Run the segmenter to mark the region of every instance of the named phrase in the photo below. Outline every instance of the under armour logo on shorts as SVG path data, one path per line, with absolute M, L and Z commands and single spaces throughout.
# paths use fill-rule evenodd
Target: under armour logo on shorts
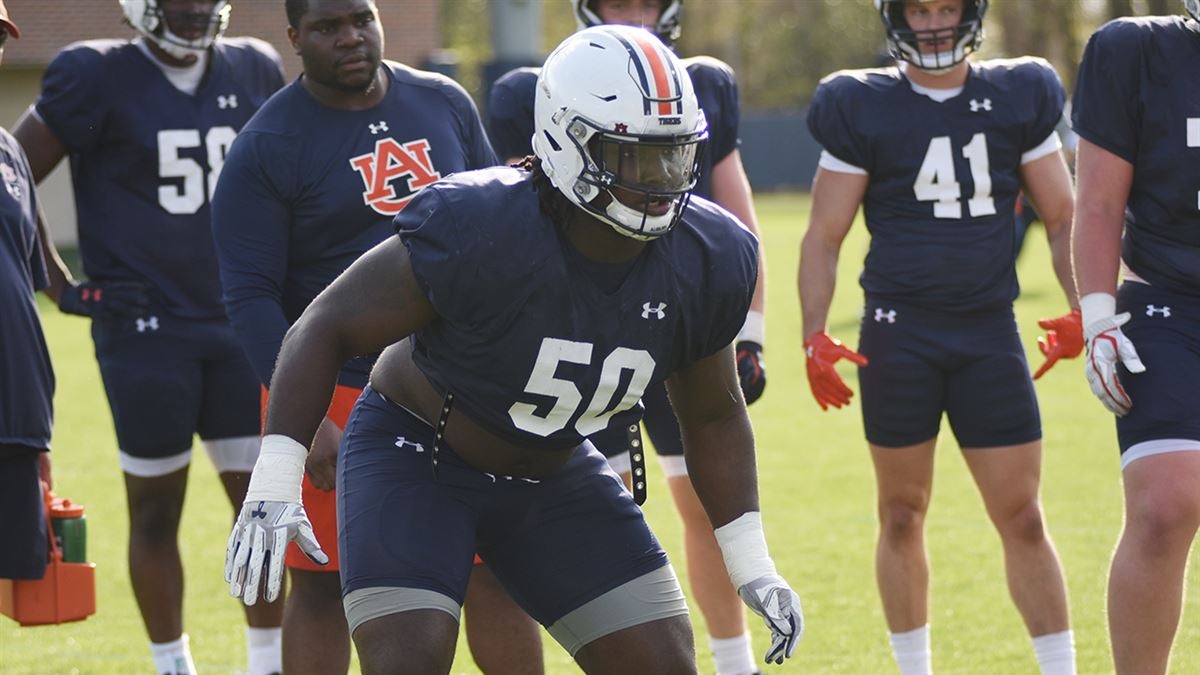
M 136 319 L 136 325 L 138 333 L 144 333 L 148 331 L 157 331 L 159 327 L 157 316 L 152 316 L 147 319 L 140 318 Z
M 389 128 L 387 122 L 382 120 L 377 123 L 372 123 L 368 125 L 369 130 L 372 135 L 377 135 L 383 132 L 389 131 Z
M 886 312 L 881 308 L 875 308 L 874 319 L 877 322 L 882 322 L 886 320 L 889 324 L 894 324 L 896 321 L 897 312 L 893 309 Z
M 404 436 L 398 436 L 394 445 L 399 448 L 403 449 L 406 445 L 411 446 L 419 453 L 424 453 L 424 448 L 422 444 L 408 441 Z
M 990 98 L 985 98 L 981 101 L 972 98 L 969 102 L 971 112 L 988 111 L 992 111 L 992 103 Z
M 647 302 L 643 304 L 643 310 L 641 317 L 648 320 L 652 314 L 659 320 L 665 319 L 665 309 L 667 305 L 665 302 L 659 302 L 657 307 L 651 307 L 651 303 Z
M 235 109 L 239 106 L 236 94 L 232 94 L 227 96 L 218 96 L 217 99 L 219 109 Z
M 1152 317 L 1157 315 L 1168 319 L 1171 315 L 1171 309 L 1169 306 L 1157 307 L 1149 303 L 1146 307 L 1146 316 Z

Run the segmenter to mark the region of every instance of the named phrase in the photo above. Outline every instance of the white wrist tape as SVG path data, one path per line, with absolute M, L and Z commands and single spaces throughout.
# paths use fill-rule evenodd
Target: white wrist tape
M 308 451 L 302 444 L 287 436 L 276 434 L 263 436 L 260 452 L 250 479 L 244 503 L 263 501 L 275 501 L 293 503 L 301 503 L 301 488 Z
M 726 567 L 735 589 L 740 589 L 744 585 L 763 576 L 777 573 L 775 565 L 769 555 L 763 531 L 760 512 L 750 511 L 727 524 L 715 529 L 714 533 L 721 550 Z
M 1081 323 L 1085 327 L 1095 322 L 1116 315 L 1116 300 L 1113 295 L 1102 292 L 1095 292 L 1085 295 L 1080 299 Z
M 737 337 L 737 341 L 749 341 L 754 342 L 761 346 L 765 344 L 765 318 L 762 312 L 751 310 L 747 312 L 744 324 Z

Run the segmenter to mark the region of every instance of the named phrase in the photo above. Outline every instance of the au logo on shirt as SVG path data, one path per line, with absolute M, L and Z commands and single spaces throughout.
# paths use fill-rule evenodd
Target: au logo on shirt
M 364 203 L 381 215 L 394 216 L 402 210 L 421 189 L 439 180 L 441 176 L 433 167 L 429 155 L 430 145 L 428 140 L 423 138 L 402 144 L 389 137 L 377 140 L 373 151 L 351 158 L 350 165 L 360 174 L 365 188 L 363 195 Z M 403 195 L 397 192 L 395 181 L 404 176 L 407 189 Z

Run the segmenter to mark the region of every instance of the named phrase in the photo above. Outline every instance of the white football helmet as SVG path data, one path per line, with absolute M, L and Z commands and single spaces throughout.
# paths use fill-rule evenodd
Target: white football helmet
M 910 28 L 904 18 L 904 8 L 907 1 L 926 2 L 930 0 L 875 0 L 875 5 L 885 27 L 889 51 L 894 58 L 907 62 L 925 71 L 935 74 L 947 72 L 980 47 L 984 35 L 983 22 L 988 6 L 988 0 L 963 0 L 963 13 L 960 23 L 954 28 L 953 47 L 950 51 L 923 53 L 920 49 L 920 43 L 932 41 L 945 31 L 918 31 Z
M 1184 0 L 1185 9 L 1195 20 L 1200 21 L 1200 0 Z
M 592 215 L 612 225 L 620 233 L 643 241 L 666 234 L 680 220 L 698 178 L 700 160 L 708 138 L 707 124 L 696 99 L 690 77 L 678 57 L 649 31 L 629 26 L 605 25 L 585 29 L 567 38 L 549 55 L 536 84 L 532 147 L 551 183 L 569 200 Z M 618 195 L 641 206 L 636 208 L 620 202 Z
M 177 23 L 181 21 L 196 25 L 203 30 L 199 38 L 189 39 L 177 35 L 170 29 L 161 0 L 119 0 L 127 22 L 138 32 L 174 57 L 182 58 L 202 52 L 212 45 L 215 40 L 222 35 L 228 26 L 231 9 L 228 0 L 216 0 L 210 12 L 181 12 L 178 17 L 173 17 Z
M 680 22 L 683 0 L 667 0 L 661 3 L 661 12 L 657 23 L 652 29 L 663 42 L 671 48 L 678 39 L 680 34 Z M 595 0 L 570 0 L 579 30 L 605 24 L 592 6 Z

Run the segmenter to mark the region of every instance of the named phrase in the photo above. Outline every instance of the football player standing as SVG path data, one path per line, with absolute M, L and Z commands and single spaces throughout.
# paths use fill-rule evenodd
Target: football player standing
M 268 600 L 280 589 L 277 548 L 267 560 L 261 541 L 296 539 L 310 555 L 323 558 L 299 499 L 304 462 L 343 364 L 352 356 L 384 349 L 346 427 L 337 470 L 344 601 L 360 659 L 367 672 L 445 673 L 449 671 L 473 552 L 477 551 L 516 598 L 589 673 L 695 673 L 691 628 L 677 579 L 636 503 L 587 436 L 634 423 L 645 388 L 667 380 L 682 429 L 693 483 L 712 521 L 734 585 L 773 632 L 767 660 L 780 663 L 794 652 L 803 629 L 799 599 L 778 573 L 767 551 L 758 504 L 752 430 L 738 384 L 733 342 L 745 319 L 757 276 L 757 241 L 726 211 L 702 199 L 690 199 L 708 130 L 684 66 L 651 32 L 624 26 L 599 26 L 572 35 L 551 54 L 537 81 L 535 157 L 524 165 L 457 174 L 420 192 L 396 218 L 397 235 L 366 253 L 315 299 L 288 332 L 273 376 L 265 439 L 245 507 L 231 540 L 227 580 L 250 600 L 264 584 Z
M 741 602 L 730 583 L 710 523 L 688 477 L 680 429 L 662 386 L 649 388 L 643 400 L 645 426 L 656 451 L 683 525 L 686 560 L 692 593 L 709 629 L 708 640 L 718 675 L 744 675 L 756 671 L 754 653 Z M 736 77 L 730 66 L 716 59 L 702 56 L 683 59 L 709 126 L 709 141 L 694 194 L 713 201 L 730 211 L 755 233 L 759 234 L 751 190 L 741 159 L 738 134 L 740 110 Z M 500 157 L 512 164 L 530 154 L 534 123 L 533 111 L 538 68 L 519 68 L 501 77 L 490 90 L 488 108 L 488 131 Z M 569 0 L 579 28 L 608 24 L 646 26 L 668 45 L 673 47 L 680 34 L 683 0 Z M 763 358 L 766 266 L 760 253 L 758 281 L 745 324 L 736 339 L 739 378 L 745 400 L 751 405 L 762 395 L 767 381 Z M 642 468 L 631 466 L 631 453 L 641 459 L 639 431 L 634 427 L 601 432 L 591 439 L 630 486 L 633 472 Z
M 1073 203 L 1070 179 L 1055 131 L 1066 95 L 1051 65 L 1035 58 L 973 62 L 967 58 L 980 44 L 988 0 L 875 0 L 897 67 L 833 73 L 819 84 L 808 113 L 808 126 L 824 150 L 814 182 L 809 229 L 803 240 L 798 278 L 810 387 L 821 408 L 847 406 L 852 393 L 833 367 L 840 358 L 858 364 L 864 426 L 877 478 L 878 536 L 875 570 L 895 658 L 902 674 L 929 673 L 928 570 L 923 531 L 932 488 L 934 447 L 945 412 L 1003 546 L 1009 590 L 1030 635 L 1042 673 L 1074 673 L 1074 650 L 1064 580 L 1057 554 L 1047 534 L 1039 498 L 1042 444 L 1038 404 L 1011 306 L 1016 297 L 1014 205 L 1019 189 L 1025 189 L 1045 222 L 1056 274 L 1071 307 L 1077 306 L 1070 269 L 1069 232 Z M 858 353 L 825 332 L 841 246 L 861 204 L 871 239 L 861 279 L 866 298 Z M 1078 354 L 1083 345 L 1077 310 L 1043 324 L 1052 331 L 1042 340 L 1047 359 L 1036 375 L 1042 375 L 1057 359 Z
M 1184 0 L 1188 15 L 1114 20 L 1094 33 L 1085 50 L 1073 102 L 1073 123 L 1080 138 L 1077 165 L 1079 203 L 1074 232 L 1074 259 L 1087 346 L 1086 376 L 1093 392 L 1115 416 L 1125 497 L 1124 527 L 1111 564 L 1108 589 L 1108 622 L 1117 674 L 1166 673 L 1180 615 L 1187 561 L 1200 521 L 1200 418 L 1197 402 L 1200 360 L 1200 91 L 1188 75 L 1200 54 L 1200 0 Z
M 129 509 L 129 573 L 148 636 L 157 673 L 194 673 L 183 617 L 183 570 L 177 538 L 194 436 L 199 434 L 232 504 L 241 504 L 256 454 L 260 419 L 256 378 L 225 317 L 210 226 L 209 204 L 225 155 L 239 129 L 284 81 L 279 57 L 267 43 L 249 38 L 222 38 L 231 10 L 226 0 L 120 0 L 125 19 L 140 35 L 135 40 L 97 40 L 68 45 L 48 65 L 39 99 L 13 130 L 30 160 L 34 180 L 41 181 L 63 158 L 70 157 L 82 261 L 88 280 L 76 283 L 54 253 L 48 256 L 51 285 L 48 291 L 62 311 L 90 317 L 93 340 L 117 435 Z M 249 675 L 280 671 L 280 605 L 248 608 Z
M 213 226 L 228 315 L 264 387 L 269 386 L 283 336 L 316 295 L 363 253 L 393 234 L 392 220 L 421 189 L 453 173 L 497 164 L 476 110 L 468 95 L 450 79 L 383 59 L 385 37 L 373 0 L 289 0 L 285 3 L 291 43 L 303 61 L 304 74 L 268 101 L 240 133 L 227 158 L 213 201 Z M 302 499 L 318 540 L 331 557 L 326 566 L 314 563 L 293 546 L 285 557 L 292 581 L 284 617 L 284 671 L 290 673 L 345 673 L 349 665 L 350 643 L 339 582 L 335 496 L 337 450 L 350 410 L 366 383 L 374 358 L 356 358 L 343 365 L 331 405 L 307 461 Z M 541 637 L 537 626 L 505 593 L 483 565 L 474 569 L 467 604 L 469 642 L 481 669 L 490 673 L 541 673 Z

